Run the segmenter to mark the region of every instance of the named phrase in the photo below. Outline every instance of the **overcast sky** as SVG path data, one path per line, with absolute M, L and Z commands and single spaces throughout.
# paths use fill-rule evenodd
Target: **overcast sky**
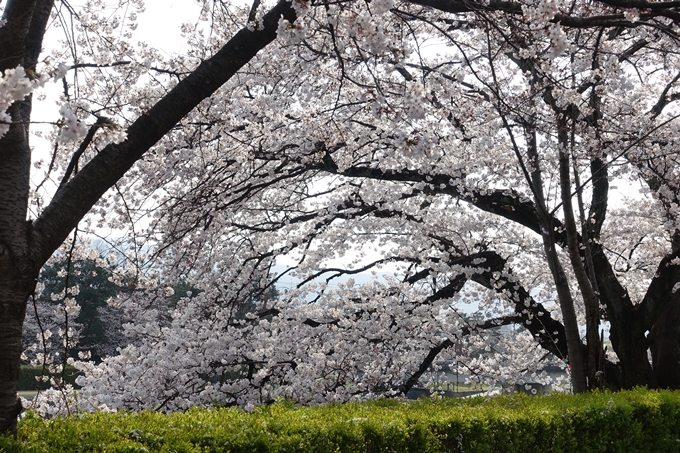
M 195 22 L 198 18 L 201 6 L 194 0 L 145 0 L 146 10 L 139 18 L 139 25 L 135 34 L 136 39 L 145 41 L 152 46 L 170 53 L 177 53 L 185 50 L 184 41 L 180 35 L 179 29 L 182 23 L 189 22 Z

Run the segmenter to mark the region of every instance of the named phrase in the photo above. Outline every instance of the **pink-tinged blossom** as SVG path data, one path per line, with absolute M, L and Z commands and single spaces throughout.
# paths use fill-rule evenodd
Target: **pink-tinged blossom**
M 289 45 L 293 45 L 297 44 L 303 40 L 305 35 L 303 26 L 301 24 L 302 20 L 298 20 L 292 23 L 282 17 L 279 21 L 277 32 L 277 36 L 284 44 Z
M 549 52 L 550 58 L 555 58 L 561 55 L 566 52 L 569 46 L 568 39 L 566 35 L 563 31 L 559 23 L 555 24 L 551 24 L 548 28 L 548 36 L 550 40 L 551 47 Z
M 77 117 L 67 105 L 63 105 L 59 111 L 62 117 L 62 124 L 60 128 L 59 139 L 60 142 L 66 144 L 81 141 L 87 133 L 88 129 L 86 125 L 81 121 Z
M 22 100 L 37 88 L 44 85 L 46 79 L 39 77 L 29 77 L 22 66 L 17 66 L 16 68 L 6 70 L 0 78 L 0 137 L 7 133 L 11 119 L 6 110 L 15 102 Z

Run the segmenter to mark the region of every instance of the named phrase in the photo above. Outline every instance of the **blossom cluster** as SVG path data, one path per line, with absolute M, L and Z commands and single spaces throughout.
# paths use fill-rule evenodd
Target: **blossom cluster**
M 522 4 L 522 12 L 525 19 L 535 27 L 540 28 L 548 24 L 555 16 L 559 11 L 561 4 L 561 0 L 538 0 L 535 5 Z
M 183 300 L 182 306 L 174 311 L 171 325 L 163 327 L 148 313 L 138 313 L 141 318 L 124 328 L 138 340 L 100 364 L 89 362 L 73 362 L 84 374 L 77 382 L 84 387 L 78 392 L 80 409 L 91 410 L 101 408 L 138 410 L 142 409 L 183 410 L 196 405 L 225 404 L 248 408 L 281 398 L 290 398 L 304 404 L 359 400 L 398 394 L 400 386 L 415 372 L 431 347 L 443 342 L 455 329 L 455 319 L 442 316 L 438 306 L 428 307 L 382 302 L 351 303 L 350 294 L 369 296 L 368 288 L 351 290 L 347 285 L 342 293 L 324 299 L 324 308 L 312 306 L 284 309 L 272 317 L 261 318 L 255 312 L 238 321 L 229 316 L 229 309 L 212 309 L 208 316 L 203 315 L 207 301 L 203 296 Z M 470 360 L 466 367 L 478 371 L 473 379 L 492 382 L 515 365 L 502 358 L 502 354 L 490 361 Z M 459 351 L 482 346 L 466 341 L 459 345 Z M 438 378 L 435 372 L 421 378 L 420 385 L 427 385 L 428 380 Z M 535 349 L 536 345 L 528 336 L 524 348 Z
M 296 21 L 292 23 L 282 17 L 279 20 L 277 31 L 277 37 L 281 40 L 287 45 L 293 45 L 297 44 L 303 40 L 305 35 L 304 28 L 301 24 L 302 21 Z
M 549 54 L 551 58 L 555 58 L 563 54 L 567 50 L 569 46 L 569 42 L 566 35 L 563 31 L 559 23 L 555 24 L 551 24 L 548 28 L 548 37 L 550 41 L 551 46 Z
M 46 81 L 45 77 L 32 77 L 27 74 L 23 67 L 17 66 L 16 68 L 6 70 L 0 78 L 0 137 L 6 134 L 9 129 L 9 125 L 12 120 L 7 111 L 14 102 L 22 100 L 37 88 L 43 86 Z
M 77 142 L 83 139 L 87 133 L 88 129 L 84 123 L 78 119 L 74 112 L 66 105 L 64 105 L 60 108 L 59 112 L 62 117 L 62 124 L 60 128 L 59 141 L 64 144 L 69 143 Z

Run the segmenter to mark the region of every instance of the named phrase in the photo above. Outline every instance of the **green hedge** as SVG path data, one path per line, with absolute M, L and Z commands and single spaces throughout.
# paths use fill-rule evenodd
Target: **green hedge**
M 21 371 L 18 386 L 18 391 L 44 390 L 50 387 L 50 383 L 36 380 L 36 377 L 43 375 L 43 367 L 39 366 L 25 366 L 27 365 L 21 367 Z M 81 388 L 75 384 L 76 377 L 82 373 L 77 370 L 73 367 L 67 365 L 65 370 L 64 377 L 65 382 L 74 386 L 74 388 Z
M 0 437 L 0 450 L 10 453 L 29 452 L 163 452 L 167 453 L 212 452 L 424 452 L 506 453 L 673 452 L 680 452 L 680 392 L 636 390 L 627 392 L 535 397 L 517 395 L 466 400 L 447 399 L 410 402 L 384 400 L 361 404 L 330 405 L 311 408 L 296 408 L 291 404 L 280 404 L 259 408 L 250 414 L 236 409 L 193 409 L 185 413 L 164 414 L 149 412 L 136 413 L 86 414 L 46 421 L 32 415 L 20 422 L 18 440 Z

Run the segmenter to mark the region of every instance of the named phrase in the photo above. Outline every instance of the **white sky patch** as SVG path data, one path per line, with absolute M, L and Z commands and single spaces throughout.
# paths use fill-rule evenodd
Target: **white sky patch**
M 180 28 L 183 23 L 197 23 L 201 9 L 201 5 L 192 0 L 145 0 L 145 13 L 140 14 L 137 29 L 134 34 L 135 39 L 146 42 L 151 46 L 169 54 L 184 53 L 188 48 L 185 39 L 181 36 Z
M 137 22 L 138 26 L 133 35 L 132 43 L 146 42 L 149 46 L 158 49 L 168 56 L 185 53 L 189 48 L 180 30 L 183 23 L 195 23 L 199 21 L 202 4 L 193 0 L 146 0 L 144 13 L 139 14 Z M 45 177 L 45 171 L 51 159 L 53 145 L 47 136 L 61 116 L 58 111 L 64 102 L 60 99 L 63 94 L 63 80 L 49 80 L 44 88 L 37 90 L 34 96 L 33 120 L 32 131 L 46 136 L 32 134 L 31 141 L 34 162 L 43 162 L 33 169 L 32 178 L 33 187 L 39 185 Z M 48 55 L 53 46 L 61 46 L 64 36 L 64 31 L 62 27 L 51 26 L 45 37 L 43 56 Z M 56 181 L 47 181 L 44 187 L 50 193 L 56 190 Z M 81 2 L 71 3 L 77 12 L 81 7 Z M 73 62 L 67 60 L 62 62 L 70 66 Z M 48 197 L 44 202 L 50 202 Z M 38 213 L 32 213 L 32 218 Z

